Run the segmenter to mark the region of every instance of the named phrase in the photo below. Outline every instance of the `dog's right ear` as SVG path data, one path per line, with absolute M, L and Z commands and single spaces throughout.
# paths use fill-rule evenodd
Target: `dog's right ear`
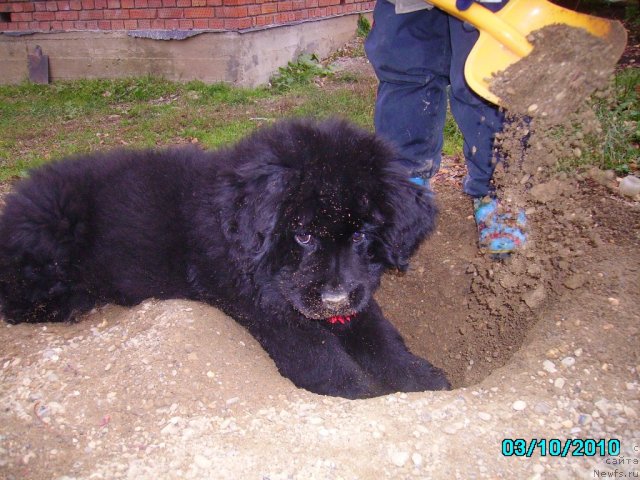
M 407 270 L 409 257 L 413 254 L 420 244 L 435 228 L 437 209 L 432 193 L 423 187 L 417 186 L 401 175 L 394 171 L 389 171 L 383 178 L 386 185 L 385 190 L 388 194 L 384 209 L 385 223 L 386 227 L 381 238 L 381 247 L 378 251 L 378 255 L 387 266 L 403 271 Z
M 232 258 L 245 272 L 254 271 L 272 245 L 274 232 L 281 216 L 285 197 L 295 174 L 292 170 L 274 163 L 266 163 L 258 166 L 254 165 L 241 166 L 232 173 L 224 177 L 217 199 L 221 202 L 220 218 L 223 234 L 229 243 L 229 253 Z

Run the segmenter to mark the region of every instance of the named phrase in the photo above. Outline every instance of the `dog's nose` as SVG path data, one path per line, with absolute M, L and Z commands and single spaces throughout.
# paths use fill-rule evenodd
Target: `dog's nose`
M 321 301 L 325 307 L 331 310 L 337 310 L 347 305 L 348 301 L 348 294 L 345 290 L 341 289 L 324 290 L 321 295 Z

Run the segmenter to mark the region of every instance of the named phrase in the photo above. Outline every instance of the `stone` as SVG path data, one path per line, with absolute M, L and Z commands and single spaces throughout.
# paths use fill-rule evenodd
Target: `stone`
M 619 193 L 624 196 L 633 198 L 640 194 L 640 178 L 636 177 L 633 175 L 628 175 L 627 177 L 623 178 L 619 185 Z
M 525 401 L 521 400 L 517 400 L 512 404 L 512 408 L 517 411 L 521 411 L 525 409 L 526 409 L 527 405 Z

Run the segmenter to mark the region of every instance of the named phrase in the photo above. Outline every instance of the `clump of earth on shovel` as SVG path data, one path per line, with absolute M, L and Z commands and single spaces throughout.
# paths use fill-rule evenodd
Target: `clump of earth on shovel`
M 490 90 L 501 99 L 502 106 L 512 115 L 523 115 L 545 119 L 545 123 L 553 125 L 562 122 L 568 115 L 576 110 L 594 91 L 606 87 L 626 44 L 626 33 L 623 27 L 612 28 L 607 38 L 596 37 L 583 29 L 561 24 L 552 24 L 533 32 L 527 38 L 534 47 L 531 53 L 497 74 L 490 81 Z

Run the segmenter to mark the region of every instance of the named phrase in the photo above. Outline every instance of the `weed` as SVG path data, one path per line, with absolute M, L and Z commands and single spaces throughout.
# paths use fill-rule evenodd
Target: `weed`
M 283 92 L 288 90 L 297 85 L 305 85 L 311 82 L 314 78 L 327 76 L 333 73 L 329 67 L 324 67 L 320 62 L 318 58 L 315 54 L 301 54 L 295 62 L 288 62 L 287 66 L 279 68 L 279 73 L 272 77 L 270 82 L 273 89 L 278 92 Z
M 640 69 L 630 68 L 619 73 L 615 78 L 613 85 L 613 95 L 603 98 L 594 100 L 594 110 L 601 126 L 601 132 L 588 138 L 590 155 L 587 160 L 603 169 L 612 169 L 621 174 L 629 173 L 634 168 L 638 169 L 638 161 L 640 157 L 640 106 L 638 86 L 640 82 Z
M 371 25 L 368 19 L 364 15 L 360 14 L 358 18 L 357 25 L 356 34 L 358 37 L 365 38 L 367 37 L 371 30 Z

